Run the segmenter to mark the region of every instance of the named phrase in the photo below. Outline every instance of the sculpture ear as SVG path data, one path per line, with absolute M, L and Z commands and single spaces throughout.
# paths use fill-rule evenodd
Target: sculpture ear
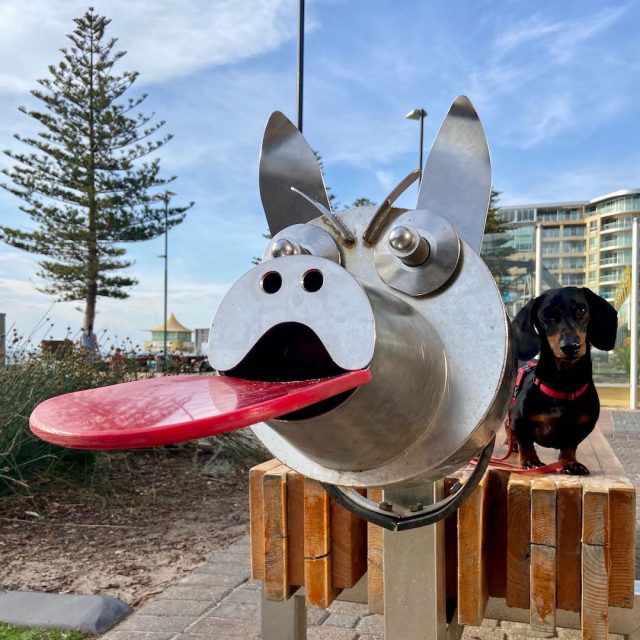
M 587 330 L 588 339 L 591 344 L 598 349 L 608 351 L 614 349 L 617 333 L 617 312 L 611 304 L 588 288 L 584 287 L 582 291 L 586 298 L 589 306 L 590 314 L 590 318 Z
M 458 96 L 454 101 L 440 128 L 425 165 L 418 198 L 417 209 L 427 209 L 446 218 L 454 227 L 458 233 L 476 252 L 480 254 L 491 190 L 491 163 L 487 142 L 481 122 L 470 100 L 464 96 Z
M 270 117 L 265 130 L 260 156 L 259 173 L 259 181 L 260 193 L 270 232 L 272 236 L 284 228 L 297 223 L 305 223 L 319 216 L 318 209 L 290 189 L 294 187 L 330 210 L 330 206 L 321 170 L 315 154 L 303 136 L 288 118 L 280 112 L 276 111 Z
M 513 333 L 516 345 L 516 351 L 519 360 L 529 360 L 540 352 L 540 337 L 535 327 L 535 314 L 537 310 L 539 297 L 529 301 L 517 314 L 512 322 Z

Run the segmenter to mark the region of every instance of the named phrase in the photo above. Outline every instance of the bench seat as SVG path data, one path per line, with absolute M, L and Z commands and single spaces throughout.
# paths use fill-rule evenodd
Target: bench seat
M 555 629 L 557 610 L 578 612 L 584 638 L 605 638 L 608 631 L 608 607 L 631 608 L 634 601 L 635 543 L 635 490 L 601 432 L 597 429 L 578 449 L 579 458 L 591 471 L 591 476 L 533 475 L 490 469 L 467 501 L 445 523 L 445 564 L 447 597 L 457 602 L 458 620 L 461 625 L 480 625 L 489 598 L 503 598 L 508 609 L 529 609 L 529 622 L 535 629 L 546 632 Z M 276 601 L 286 600 L 301 586 L 308 606 L 326 608 L 342 590 L 352 588 L 366 572 L 368 606 L 372 613 L 383 613 L 384 602 L 383 536 L 381 527 L 365 523 L 333 501 L 318 482 L 304 477 L 274 459 L 253 468 L 250 473 L 250 512 L 252 577 L 263 580 L 265 598 Z M 469 473 L 465 471 L 445 480 L 445 491 Z M 368 498 L 382 501 L 381 489 L 367 489 Z M 552 461 L 554 452 L 539 451 L 544 461 Z

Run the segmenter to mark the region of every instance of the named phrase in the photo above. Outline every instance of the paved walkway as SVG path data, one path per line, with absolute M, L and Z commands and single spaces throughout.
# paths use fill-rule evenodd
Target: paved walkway
M 258 640 L 260 636 L 261 583 L 250 579 L 249 554 L 249 540 L 246 536 L 215 556 L 179 582 L 140 608 L 126 620 L 101 638 L 102 640 Z M 369 613 L 364 604 L 336 601 L 326 610 L 309 609 L 307 613 L 308 640 L 384 640 L 383 616 Z M 600 426 L 636 487 L 640 499 L 640 412 L 603 410 L 601 417 Z M 537 637 L 526 624 L 485 620 L 481 627 L 465 627 L 463 639 L 497 640 L 530 638 Z M 557 629 L 559 640 L 577 639 L 581 637 L 578 631 Z

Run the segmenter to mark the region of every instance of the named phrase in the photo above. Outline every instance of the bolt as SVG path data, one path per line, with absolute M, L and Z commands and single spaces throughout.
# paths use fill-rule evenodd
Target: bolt
M 379 508 L 386 511 L 391 511 L 393 510 L 393 506 L 390 502 L 383 501 L 379 503 Z
M 388 235 L 389 250 L 407 266 L 418 266 L 422 264 L 429 258 L 430 252 L 430 246 L 424 237 L 414 228 L 400 225 L 393 228 Z
M 423 504 L 419 502 L 410 505 L 409 510 L 414 513 L 420 511 L 424 508 Z
M 274 258 L 292 255 L 301 255 L 302 250 L 298 243 L 285 238 L 281 238 L 273 242 L 272 246 L 271 253 Z

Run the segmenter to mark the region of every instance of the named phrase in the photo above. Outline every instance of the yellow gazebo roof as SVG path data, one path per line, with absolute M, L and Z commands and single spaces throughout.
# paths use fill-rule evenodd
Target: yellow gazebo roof
M 166 322 L 167 326 L 166 331 L 171 332 L 187 332 L 191 333 L 193 331 L 186 327 L 179 322 L 176 318 L 173 312 L 171 312 L 168 317 Z M 164 323 L 150 329 L 148 331 L 157 332 L 164 332 L 165 330 Z

